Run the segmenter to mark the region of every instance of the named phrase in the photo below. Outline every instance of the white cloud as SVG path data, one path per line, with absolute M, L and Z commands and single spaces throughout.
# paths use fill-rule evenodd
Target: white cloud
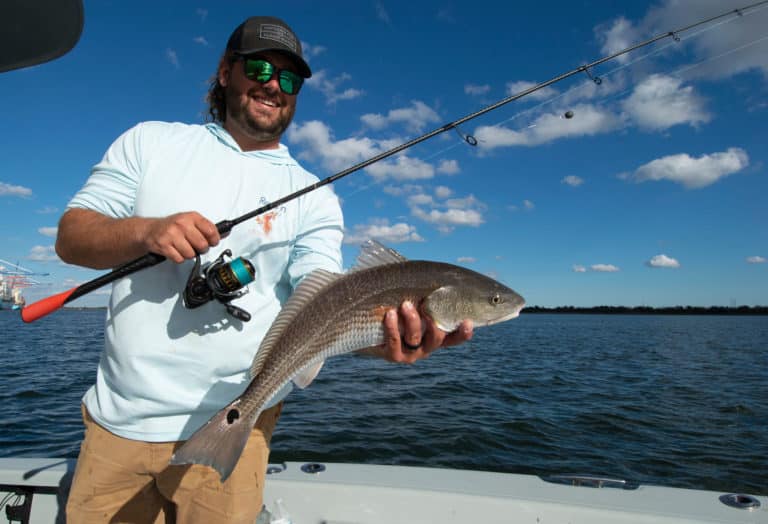
M 394 124 L 403 124 L 408 131 L 418 133 L 422 132 L 428 124 L 440 122 L 438 114 L 432 109 L 421 101 L 412 101 L 410 107 L 401 108 L 390 110 L 387 115 L 370 113 L 364 115 L 359 119 L 367 126 L 372 129 L 380 130 Z
M 376 163 L 366 168 L 366 172 L 378 180 L 392 179 L 401 181 L 410 180 L 417 180 L 434 178 L 435 170 L 433 166 L 419 159 L 412 158 L 402 154 L 397 156 L 392 160 L 387 160 Z
M 648 260 L 646 264 L 650 267 L 657 268 L 680 268 L 680 263 L 676 259 L 669 257 L 664 254 L 660 254 L 655 256 Z
M 58 213 L 59 209 L 57 207 L 53 206 L 46 206 L 37 210 L 36 209 L 36 213 L 41 214 L 49 214 Z
M 444 205 L 449 208 L 455 209 L 474 208 L 480 209 L 485 207 L 483 203 L 478 200 L 474 195 L 470 194 L 469 196 L 463 198 L 459 198 L 449 199 L 444 202 Z
M 680 34 L 681 43 L 675 43 L 668 39 L 663 40 L 660 44 L 670 46 L 670 53 L 676 53 L 683 48 L 692 55 L 690 61 L 697 66 L 686 71 L 686 75 L 707 78 L 724 78 L 749 70 L 761 70 L 764 74 L 768 73 L 768 48 L 764 29 L 768 23 L 768 10 L 761 7 L 737 14 L 733 13 L 712 26 L 716 30 L 688 32 Z M 686 26 L 695 20 L 704 19 L 731 9 L 743 8 L 744 2 L 739 0 L 665 0 L 649 9 L 644 18 L 635 24 L 622 17 L 596 27 L 595 32 L 602 45 L 602 54 L 612 54 L 644 39 L 660 34 L 662 29 Z M 637 57 L 630 53 L 616 59 L 622 64 Z
M 506 83 L 506 92 L 507 96 L 512 96 L 534 87 L 538 83 L 527 81 L 516 81 Z M 547 86 L 531 93 L 525 97 L 530 101 L 543 100 L 549 99 L 557 95 L 559 92 L 550 86 Z
M 435 202 L 434 198 L 430 195 L 423 193 L 417 193 L 407 196 L 407 202 L 409 206 L 422 206 L 433 205 Z
M 441 199 L 445 199 L 449 197 L 453 194 L 453 190 L 446 186 L 437 186 L 434 190 L 435 195 L 436 197 Z
M 468 257 L 458 257 L 456 261 L 460 264 L 470 264 L 476 262 L 476 258 L 474 257 L 466 256 Z
M 568 175 L 561 180 L 561 183 L 563 183 L 573 187 L 577 187 L 583 184 L 584 183 L 583 179 L 577 176 L 573 175 Z
M 393 196 L 411 195 L 420 194 L 424 192 L 422 186 L 413 184 L 405 184 L 396 186 L 390 185 L 383 186 L 382 190 L 386 193 Z
M 35 261 L 47 262 L 60 260 L 59 259 L 55 252 L 55 248 L 53 245 L 45 246 L 37 245 L 32 247 L 28 256 L 27 255 L 27 259 Z
M 759 264 L 768 262 L 768 261 L 765 257 L 759 256 L 750 256 L 746 258 L 746 262 L 750 264 Z
M 448 188 L 441 186 L 435 190 L 436 199 L 431 195 L 422 193 L 412 195 L 408 200 L 413 216 L 428 223 L 435 225 L 441 232 L 446 233 L 451 232 L 455 227 L 462 226 L 476 227 L 484 223 L 483 212 L 487 207 L 472 194 L 462 198 L 446 198 L 453 193 Z
M 382 2 L 377 1 L 375 5 L 376 12 L 377 18 L 378 18 L 387 25 L 391 25 L 391 19 Z
M 290 143 L 304 148 L 297 156 L 302 159 L 308 159 L 321 162 L 327 170 L 339 171 L 373 157 L 385 150 L 391 149 L 389 141 L 378 141 L 365 137 L 352 138 L 336 141 L 327 125 L 319 121 L 307 121 L 309 122 L 291 124 L 285 137 Z M 453 161 L 443 161 L 437 168 L 425 161 L 402 154 L 373 164 L 364 170 L 377 181 L 394 180 L 401 181 L 431 179 L 436 173 L 451 174 L 458 169 L 458 164 Z
M 455 226 L 464 226 L 477 227 L 484 222 L 481 212 L 474 209 L 449 209 L 444 211 L 436 209 L 429 211 L 425 211 L 419 208 L 413 208 L 413 215 L 424 221 L 439 226 L 440 231 L 447 232 L 452 231 Z
M 436 171 L 441 174 L 450 175 L 454 175 L 459 173 L 460 169 L 457 160 L 443 160 L 437 165 Z
M 478 146 L 485 150 L 499 147 L 520 146 L 533 146 L 551 142 L 557 139 L 590 136 L 610 132 L 623 126 L 623 121 L 621 117 L 604 108 L 587 104 L 580 104 L 573 107 L 574 117 L 570 119 L 563 118 L 561 113 L 544 113 L 526 128 L 519 130 L 515 130 L 502 126 L 479 126 L 473 134 L 478 141 Z
M 563 112 L 576 104 L 596 99 L 605 100 L 609 97 L 614 96 L 620 96 L 627 89 L 628 75 L 622 71 L 618 71 L 608 76 L 602 78 L 599 84 L 595 83 L 593 79 L 587 78 L 577 82 L 574 86 L 561 94 L 558 98 L 558 102 Z
M 622 104 L 624 109 L 637 124 L 640 128 L 651 130 L 662 130 L 680 124 L 689 124 L 693 126 L 708 122 L 711 118 L 704 108 L 704 100 L 695 93 L 692 86 L 682 86 L 682 80 L 664 75 L 654 74 L 641 82 L 634 88 L 633 92 Z
M 338 141 L 334 141 L 330 129 L 323 123 L 319 121 L 310 121 L 299 124 L 295 123 L 289 127 L 286 137 L 291 142 L 305 147 L 306 151 L 299 156 L 319 159 L 326 168 L 336 171 L 343 169 L 372 157 L 380 152 L 375 142 L 368 138 L 351 138 Z
M 591 271 L 598 272 L 617 272 L 621 270 L 617 266 L 610 264 L 595 264 L 590 266 Z
M 654 160 L 640 167 L 633 173 L 619 175 L 620 178 L 632 180 L 636 182 L 667 180 L 681 184 L 689 189 L 697 189 L 713 184 L 721 178 L 738 172 L 749 166 L 749 159 L 746 151 L 740 148 L 733 147 L 724 152 L 715 153 L 694 158 L 686 154 L 671 155 Z
M 32 190 L 28 188 L 21 186 L 13 185 L 0 182 L 0 196 L 7 196 L 5 195 L 27 197 L 32 196 Z
M 321 45 L 313 45 L 302 41 L 301 45 L 304 57 L 307 59 L 317 56 L 327 51 L 327 48 Z
M 768 41 L 764 30 L 768 25 L 768 10 L 761 6 L 744 12 L 742 16 L 734 13 L 727 19 L 720 20 L 716 30 L 703 32 L 694 38 L 689 38 L 691 34 L 682 34 L 683 43 L 693 49 L 692 63 L 701 64 L 687 72 L 688 75 L 706 78 L 724 78 L 750 70 L 758 70 L 768 75 Z M 729 9 L 743 8 L 745 2 L 738 0 L 665 0 L 660 7 L 651 9 L 641 23 L 647 35 L 658 33 L 660 27 L 676 27 L 686 25 L 695 20 L 713 16 Z M 716 57 L 724 57 L 716 60 L 709 60 Z
M 524 199 L 521 206 L 514 204 L 507 206 L 509 210 L 514 212 L 519 211 L 522 207 L 522 209 L 527 211 L 531 211 L 535 208 L 535 204 L 530 200 Z
M 40 227 L 42 228 L 38 228 L 38 233 L 39 233 L 45 236 L 52 237 L 56 237 L 58 228 L 56 227 Z
M 610 264 L 593 264 L 588 268 L 583 265 L 576 264 L 572 266 L 573 272 L 580 273 L 585 273 L 589 271 L 594 272 L 619 272 L 620 270 L 617 266 Z
M 198 36 L 193 38 L 193 41 L 198 44 L 208 47 L 209 43 L 204 36 Z
M 491 86 L 487 84 L 481 85 L 467 84 L 464 88 L 464 92 L 469 95 L 476 96 L 487 94 L 490 90 Z
M 364 91 L 359 89 L 349 88 L 342 91 L 339 88 L 341 84 L 351 79 L 350 74 L 344 73 L 332 79 L 326 70 L 320 70 L 312 73 L 314 74 L 306 81 L 306 85 L 321 92 L 324 96 L 327 104 L 332 105 L 339 101 L 355 99 L 363 95 Z
M 622 50 L 627 48 L 641 40 L 643 36 L 638 28 L 634 27 L 630 21 L 622 16 L 613 21 L 610 26 L 604 25 L 599 26 L 594 30 L 602 44 L 601 51 L 603 55 L 611 55 Z M 631 57 L 628 53 L 617 58 L 619 63 L 627 63 Z
M 401 222 L 390 225 L 388 219 L 374 219 L 370 224 L 364 225 L 355 225 L 352 232 L 345 232 L 344 243 L 349 244 L 359 244 L 369 239 L 374 239 L 386 243 L 421 242 L 425 240 L 419 235 L 415 226 Z
M 176 51 L 168 47 L 165 51 L 165 57 L 176 69 L 180 69 L 180 63 Z

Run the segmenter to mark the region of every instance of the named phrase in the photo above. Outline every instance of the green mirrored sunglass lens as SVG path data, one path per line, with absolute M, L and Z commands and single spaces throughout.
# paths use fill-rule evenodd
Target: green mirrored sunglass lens
M 272 77 L 274 69 L 271 63 L 261 60 L 246 60 L 246 76 L 253 78 L 260 82 L 267 82 Z
M 279 81 L 281 89 L 287 93 L 293 94 L 295 87 L 295 83 L 291 79 L 281 76 Z
M 298 75 L 289 71 L 281 71 L 279 80 L 281 88 L 288 94 L 296 94 L 299 90 L 304 80 Z

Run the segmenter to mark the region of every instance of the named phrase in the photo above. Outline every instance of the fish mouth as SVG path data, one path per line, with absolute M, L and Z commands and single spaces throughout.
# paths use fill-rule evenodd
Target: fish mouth
M 523 302 L 517 306 L 508 314 L 500 317 L 494 318 L 481 325 L 486 326 L 504 322 L 518 317 L 521 311 L 525 306 L 525 302 Z

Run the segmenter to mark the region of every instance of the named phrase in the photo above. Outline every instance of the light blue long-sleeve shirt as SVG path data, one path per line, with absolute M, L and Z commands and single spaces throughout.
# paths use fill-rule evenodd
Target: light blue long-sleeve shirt
M 250 379 L 248 371 L 262 338 L 300 278 L 317 268 L 340 272 L 343 222 L 338 199 L 327 185 L 233 228 L 230 234 L 201 258 L 204 265 L 226 249 L 253 262 L 257 274 L 246 295 L 232 302 L 252 314 L 250 322 L 240 322 L 227 314 L 222 304 L 214 300 L 196 309 L 185 309 L 181 297 L 194 261 L 178 264 L 168 261 L 120 279 L 112 285 L 105 330 L 105 346 L 98 368 L 96 382 L 82 399 L 93 418 L 110 431 L 125 438 L 155 442 L 183 440 L 244 390 Z M 154 122 L 144 122 L 126 132 L 113 143 L 69 206 L 94 210 L 111 217 L 162 217 L 182 211 L 197 211 L 213 222 L 234 218 L 316 182 L 317 178 L 301 168 L 283 145 L 273 150 L 244 152 L 221 126 Z M 275 404 L 291 391 L 288 386 L 272 400 Z

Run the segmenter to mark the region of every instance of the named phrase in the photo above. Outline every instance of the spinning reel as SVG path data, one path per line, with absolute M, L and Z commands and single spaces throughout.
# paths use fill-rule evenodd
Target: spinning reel
M 185 288 L 183 296 L 184 305 L 189 309 L 193 309 L 215 299 L 224 304 L 228 313 L 241 321 L 246 322 L 251 319 L 251 314 L 239 307 L 232 305 L 231 301 L 244 295 L 248 291 L 243 288 L 253 281 L 255 276 L 255 270 L 251 262 L 246 259 L 239 257 L 227 262 L 223 258 L 232 256 L 231 250 L 227 249 L 218 258 L 201 268 L 200 256 L 196 255 L 196 261 Z

